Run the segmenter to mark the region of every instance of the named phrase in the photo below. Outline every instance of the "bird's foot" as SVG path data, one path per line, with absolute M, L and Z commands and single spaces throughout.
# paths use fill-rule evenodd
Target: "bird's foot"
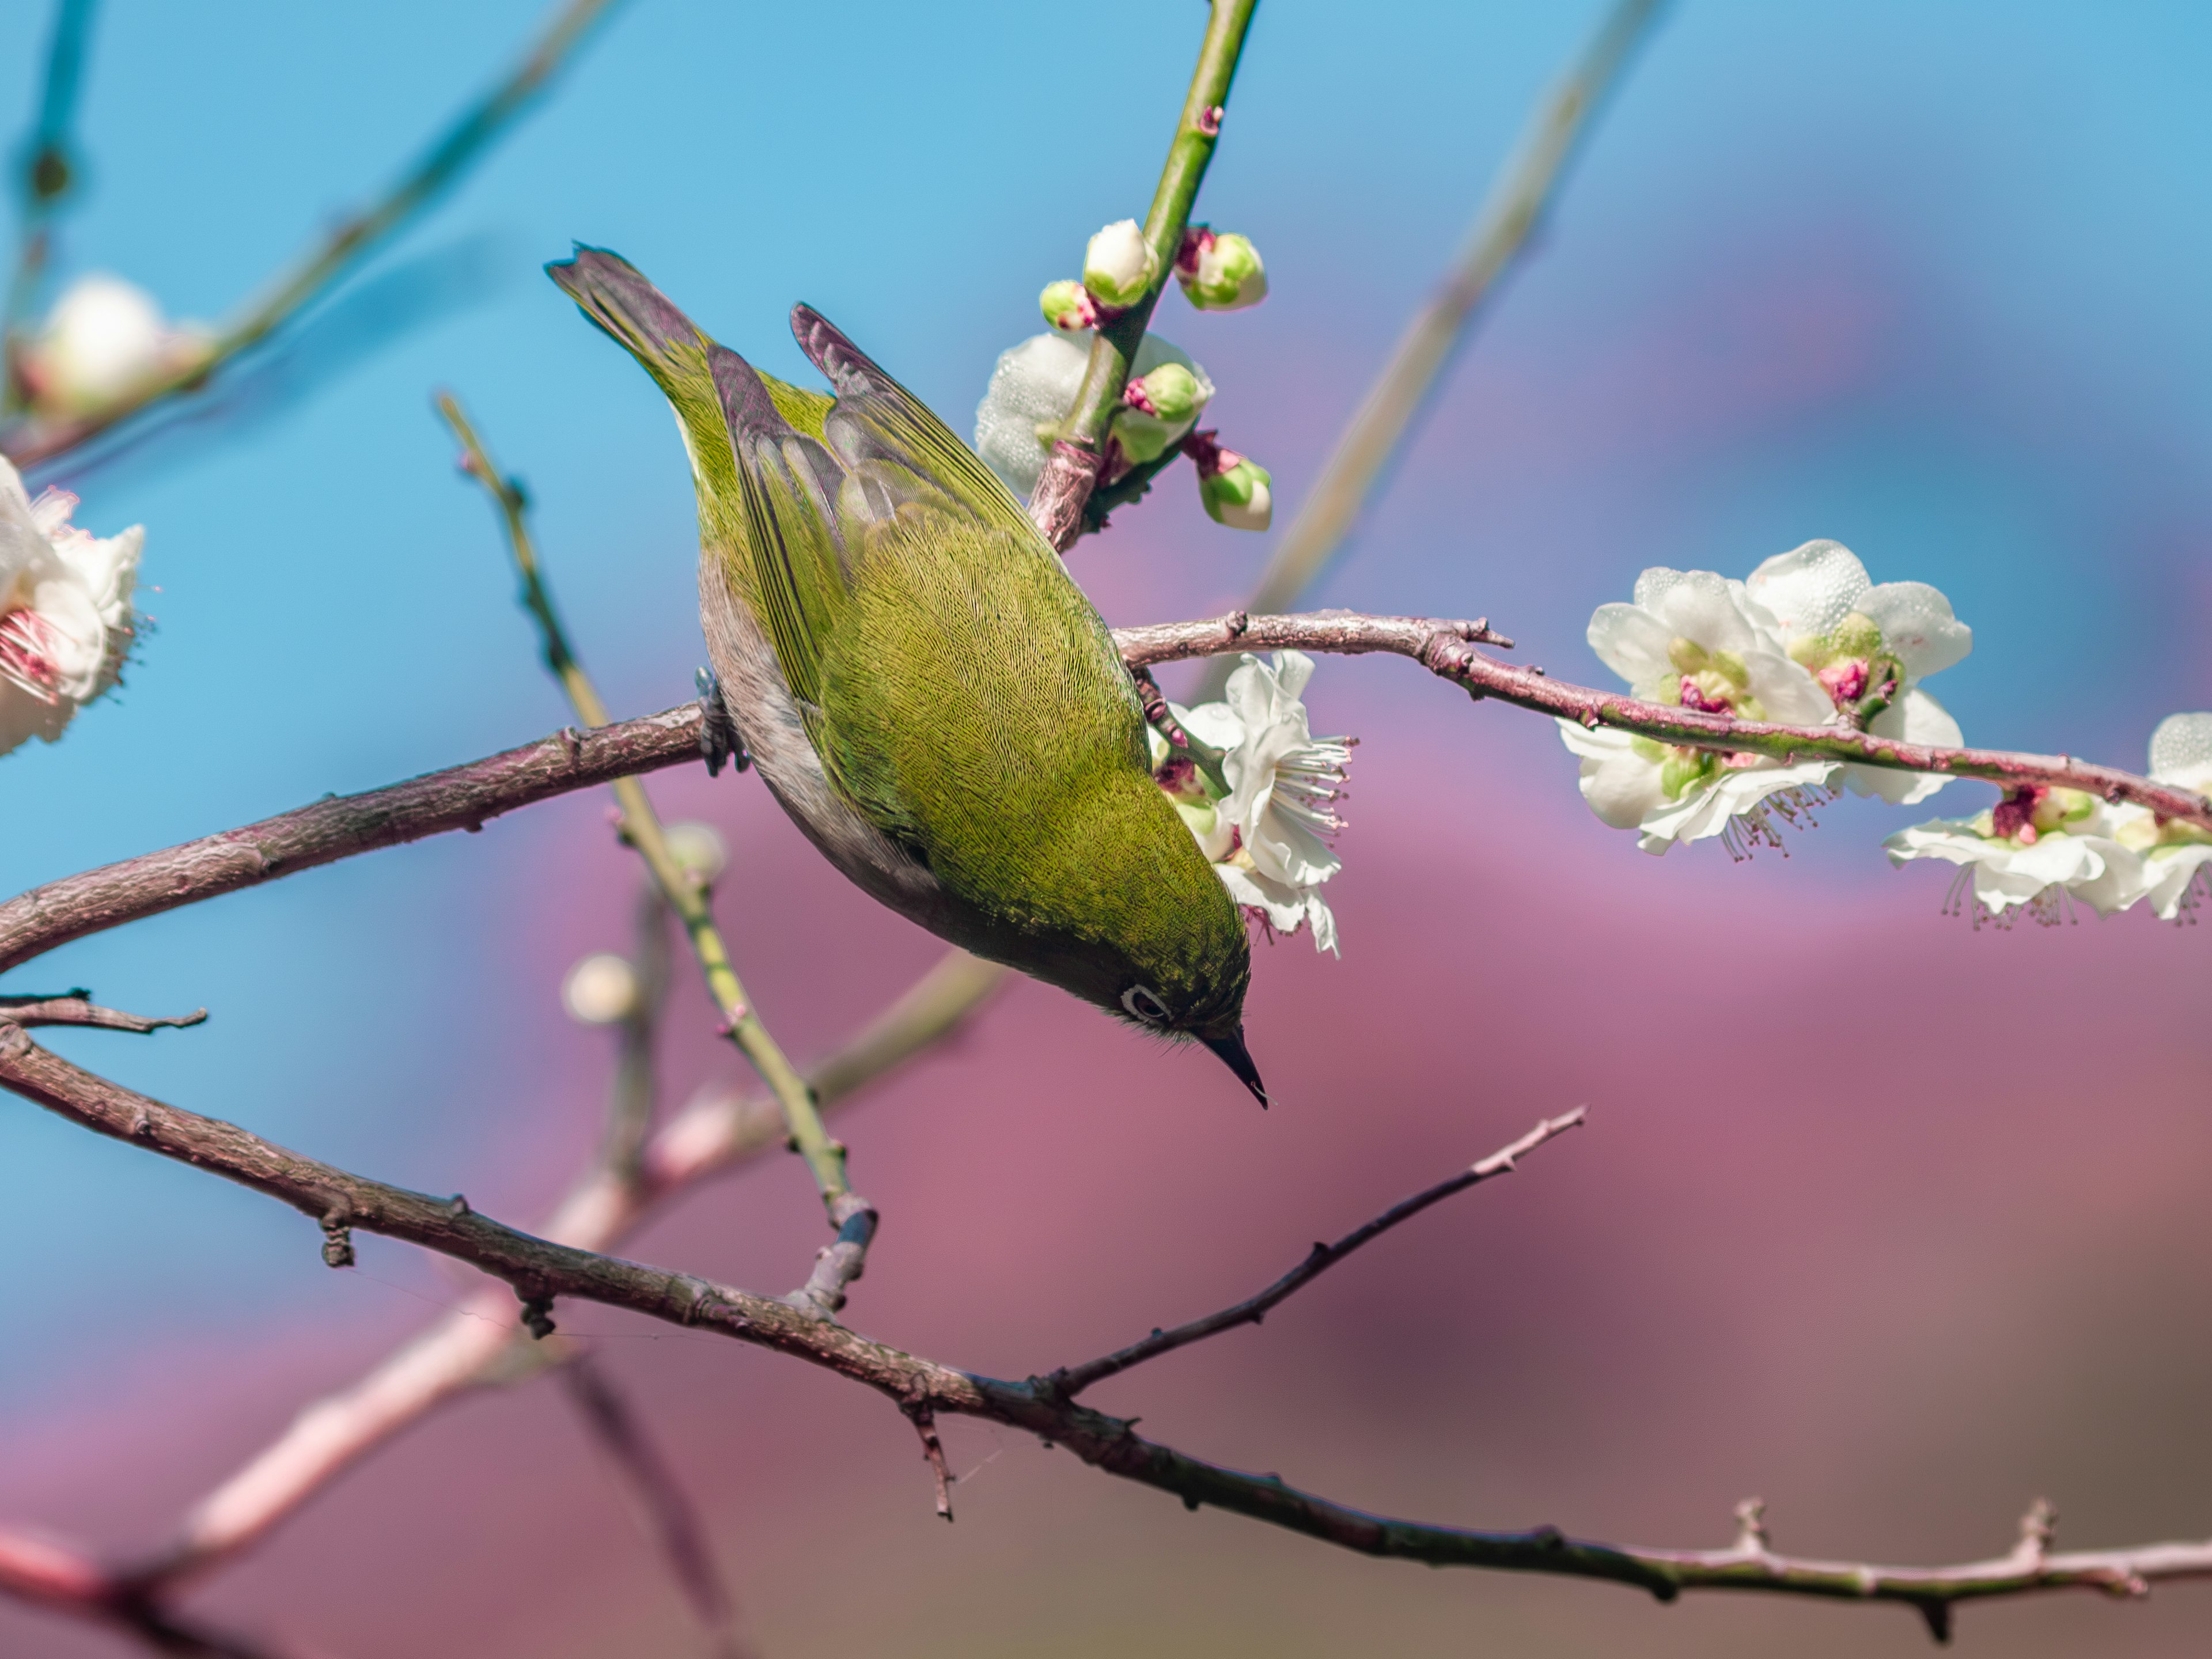
M 743 772 L 750 763 L 750 757 L 729 712 L 718 680 L 710 668 L 700 667 L 695 676 L 702 718 L 699 745 L 710 777 L 717 775 L 726 762 L 733 763 L 735 771 Z

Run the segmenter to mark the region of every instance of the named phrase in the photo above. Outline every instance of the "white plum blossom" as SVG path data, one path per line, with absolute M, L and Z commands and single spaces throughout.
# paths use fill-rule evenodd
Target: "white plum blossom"
M 1334 806 L 1341 797 L 1352 739 L 1313 737 L 1301 695 L 1315 665 L 1302 652 L 1276 653 L 1272 665 L 1248 654 L 1229 678 L 1224 701 L 1186 709 L 1170 704 L 1170 712 L 1195 742 L 1219 753 L 1226 793 L 1192 761 L 1176 756 L 1157 731 L 1152 739 L 1156 778 L 1175 804 L 1236 903 L 1277 932 L 1290 934 L 1310 924 L 1316 948 L 1339 954 L 1334 919 L 1319 890 L 1342 867 L 1330 841 L 1344 826 Z
M 150 295 L 119 277 L 95 272 L 78 279 L 58 300 L 40 331 L 23 346 L 20 372 L 33 405 L 44 413 L 72 416 L 91 411 L 125 396 L 150 380 L 175 373 L 206 356 L 210 337 L 201 326 L 170 325 Z
M 2116 815 L 2093 794 L 2060 787 L 2032 785 L 2009 791 L 1996 806 L 1968 818 L 1939 819 L 1899 831 L 1883 843 L 1893 866 L 1930 857 L 1960 866 L 1946 907 L 1964 913 L 1971 903 L 1977 921 L 1987 915 L 2007 926 L 2022 914 L 2045 926 L 2065 920 L 2069 901 L 2082 902 L 2103 915 L 2125 909 L 2144 893 L 2142 859 L 2118 839 Z
M 1745 585 L 1711 573 L 1656 567 L 1638 576 L 1632 603 L 1601 605 L 1587 632 L 1591 648 L 1644 700 L 1757 720 L 1817 726 L 1834 718 L 1834 704 L 1810 672 L 1785 654 L 1770 618 L 1746 596 Z M 1838 767 L 1827 760 L 1784 763 L 1769 758 L 1669 745 L 1607 727 L 1589 729 L 1564 718 L 1559 723 L 1564 742 L 1581 760 L 1580 787 L 1593 811 L 1609 826 L 1638 829 L 1641 850 L 1662 855 L 1672 843 L 1723 835 L 1733 851 L 1739 842 L 1778 843 L 1772 817 L 1790 820 L 1826 795 L 1825 786 Z
M 33 503 L 13 466 L 0 458 L 0 755 L 37 736 L 51 743 L 59 737 L 78 708 L 113 687 L 136 631 L 131 596 L 143 538 L 143 527 L 133 526 L 110 538 L 99 538 L 70 523 L 78 499 L 63 491 L 47 490 Z
M 2161 920 L 2172 921 L 2194 904 L 2199 890 L 2212 884 L 2212 836 L 2193 824 L 2172 820 L 2161 822 L 2148 807 L 2125 805 L 2113 809 L 2114 838 L 2141 858 L 2141 893 Z M 2155 781 L 2204 794 L 2212 793 L 2212 712 L 2170 714 L 2156 727 L 2149 744 L 2149 775 Z
M 976 413 L 974 443 L 979 455 L 1018 496 L 1025 499 L 1034 489 L 1060 428 L 1073 407 L 1094 337 L 1089 331 L 1038 334 L 1008 349 L 1000 356 Z M 1196 383 L 1195 402 L 1181 425 L 1186 431 L 1216 389 L 1205 370 L 1178 349 L 1149 333 L 1140 342 L 1131 367 L 1131 379 L 1140 379 L 1170 362 L 1189 372 Z
M 1786 654 L 1813 673 L 1838 714 L 1855 707 L 1877 682 L 1877 668 L 1887 658 L 1899 666 L 1899 691 L 1867 725 L 1873 735 L 1927 746 L 1956 746 L 1963 740 L 1957 723 L 1918 682 L 1963 659 L 1972 649 L 1972 630 L 1956 620 L 1947 597 L 1931 586 L 1914 581 L 1872 584 L 1860 560 L 1833 540 L 1815 540 L 1762 562 L 1744 585 L 1750 600 L 1769 615 Z M 1943 775 L 1846 764 L 1839 779 L 1855 793 L 1906 805 L 1925 799 L 1950 780 Z
M 632 1016 L 640 1005 L 640 986 L 637 974 L 630 961 L 616 953 L 601 952 L 588 955 L 576 963 L 564 978 L 562 988 L 562 1003 L 572 1018 L 581 1024 L 598 1025 L 616 1024 Z

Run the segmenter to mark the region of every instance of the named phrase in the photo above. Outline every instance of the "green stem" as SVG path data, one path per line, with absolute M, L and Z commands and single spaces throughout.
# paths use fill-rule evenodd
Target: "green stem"
M 39 423 L 5 436 L 0 448 L 21 467 L 49 461 L 170 398 L 202 387 L 214 371 L 259 343 L 330 289 L 414 216 L 444 192 L 512 124 L 581 44 L 593 26 L 619 0 L 567 0 L 524 59 L 506 78 L 468 108 L 381 198 L 343 220 L 221 331 L 197 360 L 138 386 L 102 407 L 67 421 Z
M 1218 138 L 1221 118 L 1257 0 L 1212 0 L 1209 21 L 1189 89 L 1143 230 L 1160 271 L 1155 284 L 1133 306 L 1097 327 L 1078 395 L 1061 430 L 1061 441 L 1091 458 L 1103 457 L 1108 428 L 1121 400 L 1132 362 L 1158 301 L 1171 278 L 1192 209 Z M 1077 477 L 1055 453 L 1031 499 L 1044 532 L 1063 551 L 1084 532 L 1084 509 L 1098 472 L 1095 461 Z
M 24 390 L 20 371 L 21 334 L 35 300 L 52 249 L 53 222 L 76 180 L 77 166 L 71 153 L 70 131 L 95 0 L 60 0 L 56 10 L 38 122 L 24 152 L 21 238 L 17 264 L 0 312 L 0 359 L 4 359 L 4 386 L 0 386 L 0 409 L 12 413 L 22 407 Z
M 1346 428 L 1269 562 L 1246 609 L 1256 615 L 1288 612 L 1340 550 L 1482 301 L 1522 250 L 1554 198 L 1568 162 L 1659 9 L 1659 0 L 1619 0 L 1596 33 L 1534 112 L 1503 167 L 1456 261 L 1411 320 Z M 1209 664 L 1192 702 L 1218 700 L 1235 662 L 1225 658 Z
M 730 1040 L 744 1054 L 780 1103 L 793 1147 L 806 1160 L 827 1206 L 848 1194 L 842 1146 L 827 1136 L 812 1091 L 753 1011 L 714 918 L 708 888 L 679 864 L 667 843 L 665 830 L 640 781 L 633 776 L 612 784 L 620 809 L 618 833 L 645 861 L 668 905 L 681 921 Z M 517 483 L 500 473 L 453 394 L 441 392 L 435 404 L 465 448 L 466 471 L 487 488 L 499 509 L 521 584 L 521 601 L 538 623 L 546 662 L 586 726 L 607 726 L 608 711 L 573 652 L 540 569 L 526 519 L 527 498 Z

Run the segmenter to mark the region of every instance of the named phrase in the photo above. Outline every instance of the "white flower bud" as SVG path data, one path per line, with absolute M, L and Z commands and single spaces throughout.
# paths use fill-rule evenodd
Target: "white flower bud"
M 1074 331 L 1093 328 L 1097 321 L 1097 309 L 1090 294 L 1079 282 L 1061 279 L 1046 286 L 1040 297 L 1040 308 L 1048 323 L 1061 331 Z
M 1204 226 L 1188 230 L 1177 260 L 1177 276 L 1191 305 L 1203 310 L 1231 311 L 1258 305 L 1268 291 L 1263 264 L 1251 241 L 1239 234 L 1218 234 Z
M 700 882 L 712 883 L 728 865 L 728 849 L 720 833 L 708 824 L 693 820 L 668 824 L 665 832 L 667 845 L 677 863 Z
M 634 967 L 626 958 L 614 953 L 600 952 L 585 957 L 572 968 L 563 981 L 562 994 L 565 1007 L 573 1018 L 585 1024 L 603 1025 L 619 1022 L 632 1014 L 638 1006 L 639 987 Z
M 1143 298 L 1159 276 L 1158 259 L 1136 221 L 1131 218 L 1107 225 L 1089 240 L 1083 276 L 1084 285 L 1100 305 L 1116 311 L 1127 309 Z

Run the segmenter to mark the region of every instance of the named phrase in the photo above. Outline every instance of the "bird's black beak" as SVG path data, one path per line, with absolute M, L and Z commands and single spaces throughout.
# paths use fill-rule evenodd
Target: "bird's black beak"
M 1248 1088 L 1264 1109 L 1269 1103 L 1268 1097 L 1248 1049 L 1241 1028 L 1224 1037 L 1206 1036 L 1200 1038 L 1228 1066 Z

